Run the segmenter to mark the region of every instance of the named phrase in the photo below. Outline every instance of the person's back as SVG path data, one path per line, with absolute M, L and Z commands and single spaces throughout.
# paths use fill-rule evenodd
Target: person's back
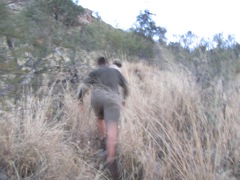
M 117 93 L 119 93 L 119 86 L 122 86 L 125 91 L 126 91 L 127 87 L 127 84 L 125 79 L 121 74 L 120 72 L 115 70 L 116 69 L 105 67 L 107 66 L 104 66 L 100 67 L 96 70 L 90 73 L 89 75 L 84 81 L 85 84 L 92 84 L 94 89 L 101 89 L 114 92 Z M 128 92 L 125 92 L 126 97 Z
M 85 93 L 88 89 L 88 86 L 92 85 L 95 91 L 96 90 L 100 90 L 100 89 L 119 94 L 119 92 L 118 87 L 121 86 L 123 90 L 123 98 L 124 102 L 129 93 L 128 86 L 127 82 L 120 72 L 113 68 L 109 68 L 107 60 L 103 57 L 99 57 L 97 61 L 98 68 L 90 73 L 84 80 L 79 87 L 77 95 L 79 100 L 82 101 L 82 99 Z

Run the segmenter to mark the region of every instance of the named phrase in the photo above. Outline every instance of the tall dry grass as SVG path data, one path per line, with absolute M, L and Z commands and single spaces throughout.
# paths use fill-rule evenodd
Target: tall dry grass
M 188 71 L 170 65 L 170 71 L 159 71 L 155 68 L 151 67 L 147 67 L 142 64 L 133 65 L 124 72 L 127 76 L 132 88 L 131 95 L 129 99 L 127 108 L 124 111 L 124 119 L 121 123 L 122 128 L 120 136 L 121 152 L 120 156 L 122 167 L 130 167 L 131 171 L 125 168 L 121 168 L 127 178 L 130 177 L 133 179 L 139 176 L 144 179 L 220 179 L 239 178 L 240 173 L 239 164 L 240 135 L 239 130 L 239 104 L 236 100 L 239 98 L 239 94 L 230 90 L 227 94 L 227 107 L 225 120 L 223 117 L 223 105 L 222 89 L 217 87 L 210 90 L 203 90 L 195 83 L 194 78 Z M 214 92 L 214 101 L 207 101 L 206 95 L 209 91 Z
M 193 75 L 188 71 L 173 65 L 169 65 L 169 70 L 161 71 L 156 67 L 140 63 L 132 63 L 124 62 L 123 72 L 129 83 L 131 92 L 126 105 L 122 110 L 122 116 L 119 125 L 119 137 L 117 162 L 122 179 L 240 179 L 240 149 L 239 94 L 235 89 L 235 85 L 229 87 L 223 97 L 223 89 L 219 86 L 214 86 L 210 89 L 202 89 L 195 82 Z M 89 104 L 89 95 L 85 99 L 85 111 L 79 111 L 74 91 L 67 90 L 62 93 L 62 100 L 53 94 L 51 88 L 47 96 L 40 98 L 32 95 L 23 98 L 22 102 L 11 112 L 5 112 L 2 116 L 0 122 L 0 166 L 3 172 L 11 179 L 107 179 L 100 167 L 104 162 L 98 155 L 98 144 L 95 118 Z M 58 101 L 61 101 L 62 107 L 57 106 Z M 223 115 L 223 107 L 225 107 L 225 115 Z

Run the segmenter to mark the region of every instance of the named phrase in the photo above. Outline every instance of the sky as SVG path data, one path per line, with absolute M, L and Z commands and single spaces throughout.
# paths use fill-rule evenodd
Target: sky
M 222 33 L 226 36 L 229 34 L 234 35 L 237 42 L 240 42 L 240 26 L 239 22 L 240 14 L 239 4 L 238 0 L 79 0 L 79 5 L 98 13 L 103 21 L 117 28 L 125 30 L 129 29 L 132 26 L 140 12 L 148 9 L 152 13 L 157 15 L 151 17 L 157 25 L 167 29 L 166 37 L 171 41 L 174 41 L 173 35 L 180 35 L 185 34 L 189 31 L 200 37 L 211 38 L 216 34 Z

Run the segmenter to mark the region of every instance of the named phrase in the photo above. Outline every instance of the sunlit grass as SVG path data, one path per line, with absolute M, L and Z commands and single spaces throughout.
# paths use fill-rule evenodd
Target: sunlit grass
M 222 101 L 221 88 L 214 87 L 210 90 L 202 90 L 195 82 L 191 73 L 178 67 L 171 65 L 169 70 L 161 71 L 156 67 L 150 66 L 143 63 L 131 63 L 124 61 L 122 72 L 130 84 L 130 94 L 125 107 L 122 108 L 122 115 L 119 127 L 118 155 L 117 162 L 122 179 L 236 179 L 240 177 L 239 161 L 240 159 L 239 104 L 236 100 L 240 98 L 234 87 L 229 87 L 225 95 L 227 100 Z M 84 101 L 85 107 L 84 111 L 80 111 L 76 100 L 75 92 L 70 90 L 63 91 L 61 97 L 54 94 L 54 89 L 45 89 L 47 95 L 41 98 L 33 95 L 23 97 L 21 103 L 15 107 L 13 111 L 3 113 L 0 122 L 0 166 L 3 172 L 11 179 L 91 179 L 106 178 L 100 167 L 105 161 L 98 156 L 98 144 L 95 117 L 90 107 L 89 94 Z M 208 97 L 208 91 L 215 92 L 215 101 Z M 225 102 L 226 106 L 225 116 L 223 116 L 223 108 L 221 102 Z

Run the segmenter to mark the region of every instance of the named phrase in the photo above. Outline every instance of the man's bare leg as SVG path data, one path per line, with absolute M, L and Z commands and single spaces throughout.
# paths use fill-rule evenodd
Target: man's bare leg
M 100 148 L 105 150 L 106 148 L 106 141 L 105 143 L 107 133 L 106 132 L 106 128 L 105 121 L 102 119 L 97 119 L 97 126 L 100 137 L 101 143 Z
M 117 166 L 116 155 L 117 147 L 118 129 L 118 124 L 115 122 L 107 122 L 107 158 L 106 163 L 108 171 L 110 174 L 114 179 L 118 179 L 119 174 L 118 173 Z
M 97 126 L 100 137 L 100 139 L 102 139 L 106 138 L 106 128 L 105 121 L 102 119 L 97 119 Z
M 108 122 L 107 125 L 107 144 L 106 142 L 107 146 L 107 163 L 111 163 L 115 160 L 116 156 L 117 141 L 118 131 L 118 126 L 116 122 Z

